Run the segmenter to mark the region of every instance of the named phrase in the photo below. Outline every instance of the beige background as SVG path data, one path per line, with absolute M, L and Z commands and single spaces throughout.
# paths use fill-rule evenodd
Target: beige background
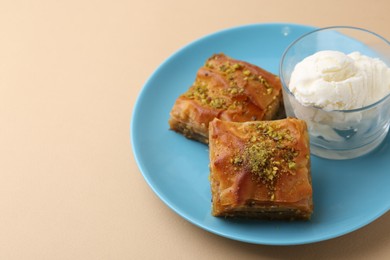
M 318 26 L 341 25 L 361 26 L 374 31 L 390 39 L 390 2 L 386 0 L 377 1 L 341 0 L 318 1 L 242 0 L 155 1 L 85 0 L 57 1 L 11 1 L 1 0 L 0 5 L 0 259 L 271 259 L 297 258 L 304 259 L 390 259 L 390 213 L 386 214 L 373 223 L 353 233 L 331 240 L 309 245 L 282 247 L 245 244 L 216 236 L 194 226 L 172 212 L 149 188 L 138 169 L 131 151 L 129 128 L 133 105 L 144 83 L 158 65 L 179 48 L 202 36 L 227 28 L 251 23 L 288 22 Z

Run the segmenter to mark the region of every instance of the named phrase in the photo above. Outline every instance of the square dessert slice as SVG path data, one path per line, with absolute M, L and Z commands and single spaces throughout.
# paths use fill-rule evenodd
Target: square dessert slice
M 310 159 L 309 140 L 306 123 L 298 119 L 288 118 L 274 121 L 255 121 L 242 123 L 225 121 L 214 119 L 210 124 L 210 141 L 209 145 L 210 157 L 210 179 L 212 195 L 212 215 L 216 216 L 257 218 L 268 219 L 310 219 L 313 210 Z
M 189 138 L 197 140 L 201 142 L 208 143 L 208 128 L 209 124 L 215 117 L 223 120 L 240 122 L 258 120 L 266 120 L 273 119 L 276 115 L 280 106 L 282 98 L 281 85 L 279 78 L 271 73 L 254 65 L 243 61 L 235 60 L 223 54 L 216 54 L 209 58 L 206 62 L 204 66 L 199 69 L 194 83 L 187 92 L 178 97 L 170 113 L 169 125 L 171 129 Z

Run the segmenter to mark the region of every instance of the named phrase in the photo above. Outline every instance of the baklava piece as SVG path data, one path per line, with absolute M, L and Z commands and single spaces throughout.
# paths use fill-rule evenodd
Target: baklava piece
M 208 127 L 210 122 L 215 118 L 230 121 L 241 122 L 257 120 L 268 120 L 273 119 L 278 114 L 278 110 L 282 101 L 281 83 L 278 77 L 267 71 L 256 66 L 243 61 L 235 60 L 223 54 L 216 54 L 209 58 L 204 65 L 198 71 L 195 81 L 188 91 L 180 96 L 176 101 L 170 113 L 169 125 L 171 129 L 187 137 L 204 143 L 208 143 Z
M 290 220 L 299 219 L 306 220 L 310 219 L 313 210 L 309 142 L 306 123 L 298 119 L 288 118 L 274 121 L 261 121 L 240 123 L 223 121 L 216 119 L 210 123 L 210 141 L 209 145 L 210 157 L 210 177 L 212 197 L 212 215 L 216 216 Z

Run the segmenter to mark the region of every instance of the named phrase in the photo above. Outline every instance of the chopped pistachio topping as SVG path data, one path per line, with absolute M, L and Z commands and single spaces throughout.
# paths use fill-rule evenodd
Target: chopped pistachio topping
M 234 170 L 240 169 L 240 167 L 244 167 L 253 174 L 252 178 L 261 182 L 266 185 L 270 191 L 274 190 L 275 181 L 280 174 L 294 174 L 297 167 L 295 159 L 299 154 L 297 151 L 287 145 L 286 142 L 291 142 L 292 138 L 288 130 L 282 128 L 276 124 L 272 124 L 261 122 L 252 125 L 251 133 L 245 146 L 238 156 L 233 157 L 231 161 Z
M 228 109 L 234 109 L 232 110 L 239 108 L 240 108 L 241 111 L 245 106 L 245 102 L 234 100 L 236 101 L 232 101 L 234 102 L 228 106 Z
M 206 62 L 205 65 L 205 67 L 212 69 L 215 67 L 209 62 Z
M 267 88 L 272 88 L 272 87 L 268 82 L 268 81 L 264 79 L 265 78 L 260 75 L 258 78 L 258 79 L 260 82 L 261 83 Z
M 219 70 L 224 72 L 228 69 L 229 65 L 229 63 L 224 63 L 226 64 L 221 64 L 223 65 L 219 66 Z
M 272 95 L 273 89 L 272 84 L 271 86 L 265 78 L 260 75 L 261 76 L 258 76 L 257 80 L 263 85 L 265 86 L 266 90 L 266 94 L 270 95 L 271 93 Z
M 226 105 L 225 99 L 221 97 L 213 97 L 209 95 L 209 91 L 206 83 L 201 81 L 198 81 L 194 83 L 194 84 L 188 91 L 185 95 L 187 97 L 198 101 L 202 104 L 204 105 L 208 105 L 214 108 L 220 109 L 228 107 Z
M 237 165 L 241 165 L 243 163 L 243 159 L 241 157 L 237 156 L 235 157 L 231 160 L 232 164 Z
M 236 63 L 231 67 L 236 70 L 238 69 L 241 69 L 241 65 L 237 63 Z
M 233 95 L 242 94 L 244 91 L 244 89 L 237 86 L 233 84 L 234 85 L 224 90 L 224 93 L 227 94 Z
M 219 70 L 226 73 L 226 74 L 230 74 L 236 71 L 237 70 L 241 69 L 242 67 L 241 65 L 237 63 L 233 64 L 231 64 L 228 62 L 225 63 L 220 66 L 219 65 Z
M 250 145 L 245 149 L 244 154 L 245 158 L 248 160 L 248 164 L 251 171 L 253 173 L 261 177 L 264 177 L 268 179 L 274 177 L 270 177 L 272 176 L 272 168 L 269 167 L 269 160 L 272 154 L 271 155 L 270 149 L 264 144 L 266 143 L 256 143 L 251 145 Z
M 215 98 L 211 100 L 209 104 L 210 106 L 218 109 L 221 108 L 225 107 L 225 100 L 221 98 Z
M 289 163 L 288 161 L 288 168 L 291 169 L 295 169 L 296 167 L 296 163 L 294 161 L 290 161 Z
M 201 100 L 207 98 L 208 94 L 207 84 L 203 82 L 195 82 L 194 85 L 186 94 L 187 97 L 192 98 L 199 100 Z
M 248 76 L 252 73 L 248 70 L 244 70 L 243 73 L 245 76 Z
M 229 90 L 230 94 L 234 94 L 233 95 L 238 93 L 238 89 L 236 88 L 230 88 L 230 92 Z

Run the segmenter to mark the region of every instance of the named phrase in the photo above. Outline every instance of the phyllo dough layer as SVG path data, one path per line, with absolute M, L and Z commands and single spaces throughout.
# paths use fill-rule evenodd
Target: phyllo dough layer
M 171 129 L 182 134 L 188 138 L 194 139 L 208 144 L 208 128 L 209 124 L 215 117 L 223 120 L 240 122 L 258 120 L 266 120 L 273 119 L 276 115 L 281 104 L 281 84 L 279 78 L 271 73 L 254 65 L 243 61 L 235 60 L 223 54 L 216 54 L 209 58 L 204 65 L 198 71 L 195 81 L 188 91 L 180 96 L 176 101 L 170 113 L 169 125 Z
M 313 211 L 310 160 L 309 140 L 306 123 L 298 119 L 288 118 L 274 121 L 258 121 L 241 123 L 224 121 L 216 119 L 210 123 L 210 141 L 209 145 L 210 155 L 210 177 L 212 196 L 212 212 L 214 216 L 262 218 L 269 219 L 309 219 Z

